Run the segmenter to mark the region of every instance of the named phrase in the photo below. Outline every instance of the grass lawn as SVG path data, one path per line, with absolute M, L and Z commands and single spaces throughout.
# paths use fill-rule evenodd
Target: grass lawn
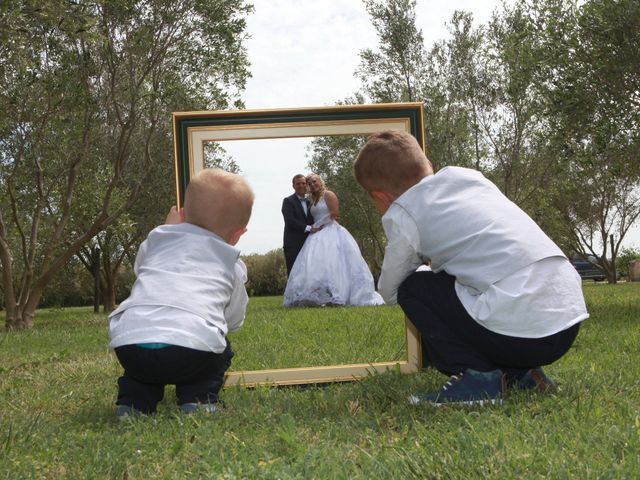
M 502 406 L 481 409 L 412 407 L 405 401 L 409 394 L 438 388 L 446 378 L 430 369 L 414 375 L 388 373 L 357 382 L 319 386 L 245 389 L 236 387 L 222 392 L 227 407 L 218 414 L 185 416 L 176 413 L 174 391 L 169 388 L 157 416 L 120 422 L 114 418 L 114 401 L 120 368 L 108 345 L 106 315 L 95 315 L 88 309 L 40 310 L 32 332 L 0 333 L 0 479 L 45 478 L 250 478 L 317 478 L 322 479 L 419 478 L 466 479 L 471 478 L 640 479 L 640 284 L 583 284 L 591 318 L 585 322 L 573 348 L 563 359 L 545 370 L 562 384 L 559 392 L 552 395 L 513 393 Z M 391 307 L 298 310 L 295 315 L 279 306 L 280 298 L 252 298 L 246 331 L 234 335 L 235 369 L 311 365 L 337 358 L 337 363 L 396 358 L 402 345 L 401 311 Z

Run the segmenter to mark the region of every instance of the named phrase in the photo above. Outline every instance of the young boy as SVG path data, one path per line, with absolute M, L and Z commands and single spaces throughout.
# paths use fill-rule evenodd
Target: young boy
M 383 226 L 388 240 L 378 287 L 386 303 L 398 303 L 422 335 L 423 347 L 430 364 L 452 378 L 439 392 L 410 397 L 411 403 L 428 402 L 437 406 L 449 403 L 474 404 L 499 403 L 507 386 L 544 391 L 556 384 L 544 375 L 541 366 L 554 362 L 567 352 L 577 335 L 580 322 L 588 317 L 578 274 L 559 248 L 543 233 L 536 223 L 477 171 L 447 166 L 434 175 L 431 164 L 412 135 L 398 131 L 386 131 L 370 136 L 354 163 L 354 176 L 370 195 L 382 217 Z M 431 268 L 415 270 L 427 262 Z
M 246 229 L 255 196 L 243 177 L 216 169 L 205 169 L 192 178 L 186 191 L 184 208 L 180 213 L 173 207 L 167 217 L 166 223 L 153 229 L 140 247 L 134 268 L 137 277 L 130 296 L 110 316 L 111 345 L 125 371 L 118 381 L 117 416 L 121 417 L 135 413 L 154 414 L 158 402 L 163 398 L 165 385 L 174 383 L 180 409 L 189 414 L 199 408 L 211 413 L 217 409 L 218 396 L 233 355 L 227 336 L 228 331 L 238 330 L 243 324 L 248 299 L 244 284 L 247 278 L 245 265 L 239 258 L 239 252 L 234 246 Z

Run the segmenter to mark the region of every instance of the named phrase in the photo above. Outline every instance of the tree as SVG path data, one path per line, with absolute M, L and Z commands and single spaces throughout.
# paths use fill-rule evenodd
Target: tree
M 375 103 L 407 101 L 416 101 L 424 97 L 424 50 L 422 33 L 415 25 L 415 0 L 364 0 L 365 5 L 378 36 L 378 50 L 366 49 L 360 52 L 360 64 L 356 72 L 362 83 L 362 91 L 340 103 L 365 103 L 367 95 Z M 346 137 L 320 137 L 311 142 L 309 168 L 322 176 L 329 189 L 335 192 L 340 200 L 341 222 L 352 233 L 375 276 L 380 270 L 384 250 L 385 240 L 379 216 L 368 196 L 357 183 L 352 173 L 352 163 L 365 140 L 362 136 Z
M 484 79 L 479 78 L 481 55 L 480 50 L 484 43 L 483 29 L 474 29 L 472 15 L 464 12 L 455 12 L 449 25 L 450 39 L 437 42 L 428 53 L 426 58 L 427 70 L 425 100 L 427 147 L 428 157 L 436 169 L 449 165 L 472 167 L 480 170 L 486 155 L 485 146 L 482 141 L 479 120 L 481 98 L 479 94 Z
M 539 223 L 543 223 L 546 215 L 545 203 L 538 200 L 544 198 L 554 170 L 554 163 L 542 155 L 539 146 L 539 136 L 545 129 L 547 120 L 539 93 L 539 65 L 544 62 L 544 52 L 540 47 L 525 2 L 518 2 L 511 9 L 505 6 L 501 12 L 495 12 L 480 36 L 460 35 L 467 29 L 454 31 L 453 42 L 463 45 L 473 41 L 483 43 L 474 49 L 478 57 L 475 61 L 470 58 L 458 68 L 468 86 L 463 92 L 466 110 L 470 112 L 475 151 L 475 168 L 482 170 L 501 190 L 505 195 L 525 210 Z
M 363 0 L 377 34 L 379 42 L 377 53 L 368 48 L 360 52 L 361 63 L 356 73 L 363 83 L 363 89 L 376 103 L 417 101 L 423 98 L 423 84 L 425 76 L 424 57 L 424 43 L 422 33 L 415 25 L 415 0 Z
M 629 267 L 632 261 L 640 261 L 640 250 L 633 248 L 622 248 L 618 255 L 616 259 L 616 270 L 618 274 L 629 279 Z
M 48 0 L 35 5 L 26 0 L 0 6 L 2 33 L 0 37 L 0 106 L 6 114 L 0 121 L 0 255 L 7 329 L 31 328 L 36 307 L 47 283 L 80 249 L 143 198 L 152 197 L 150 177 L 168 178 L 173 170 L 170 157 L 170 112 L 178 110 L 224 108 L 232 103 L 239 107 L 238 95 L 248 75 L 246 54 L 243 45 L 246 15 L 251 9 L 241 0 L 200 1 L 184 0 L 73 2 L 65 0 Z M 158 201 L 146 201 L 141 209 L 157 216 Z
M 557 175 L 554 203 L 563 216 L 566 233 L 571 249 L 583 255 L 591 254 L 597 257 L 610 282 L 616 282 L 613 268 L 623 239 L 640 215 L 640 68 L 640 4 L 633 0 L 592 0 L 578 6 L 575 2 L 548 1 L 547 15 L 538 14 L 538 24 L 548 57 L 543 73 L 548 80 L 544 91 L 548 115 L 551 120 L 547 145 L 548 151 L 561 159 L 563 168 Z
M 134 258 L 134 250 L 141 240 L 146 232 L 142 233 L 142 228 L 138 228 L 134 223 L 128 220 L 128 215 L 124 214 L 116 222 L 97 234 L 91 241 L 82 247 L 76 255 L 87 270 L 94 278 L 94 282 L 98 282 L 104 312 L 109 312 L 115 309 L 116 303 L 116 294 L 118 283 L 118 274 L 127 260 Z

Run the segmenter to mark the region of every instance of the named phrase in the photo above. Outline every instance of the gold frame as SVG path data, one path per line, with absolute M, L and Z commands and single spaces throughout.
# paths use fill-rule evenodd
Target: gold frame
M 423 103 L 398 103 L 396 104 L 351 105 L 309 108 L 260 110 L 180 112 L 173 113 L 173 123 L 177 205 L 181 206 L 186 186 L 190 178 L 204 166 L 204 143 L 214 141 L 310 137 L 316 136 L 369 134 L 388 129 L 399 129 L 412 133 L 424 149 Z M 225 386 L 288 385 L 335 382 L 355 380 L 372 374 L 398 369 L 403 373 L 415 373 L 422 367 L 422 360 L 420 335 L 409 320 L 405 318 L 407 359 L 397 361 L 309 367 L 230 372 L 226 375 Z

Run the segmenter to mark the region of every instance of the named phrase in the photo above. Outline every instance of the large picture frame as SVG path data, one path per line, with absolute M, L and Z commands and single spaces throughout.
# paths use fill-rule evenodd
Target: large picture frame
M 343 135 L 366 135 L 389 129 L 403 130 L 412 134 L 421 146 L 425 148 L 423 103 L 397 103 L 389 104 L 329 106 L 321 107 L 288 109 L 181 112 L 173 113 L 174 154 L 175 162 L 177 205 L 182 206 L 185 191 L 191 177 L 204 168 L 205 143 L 232 140 L 273 139 Z M 420 370 L 422 361 L 420 335 L 409 321 L 405 318 L 405 330 L 406 358 L 402 360 L 353 364 L 227 372 L 225 386 L 240 385 L 250 386 L 265 385 L 285 385 L 323 383 L 355 380 L 375 373 L 398 369 L 404 373 L 412 373 Z

